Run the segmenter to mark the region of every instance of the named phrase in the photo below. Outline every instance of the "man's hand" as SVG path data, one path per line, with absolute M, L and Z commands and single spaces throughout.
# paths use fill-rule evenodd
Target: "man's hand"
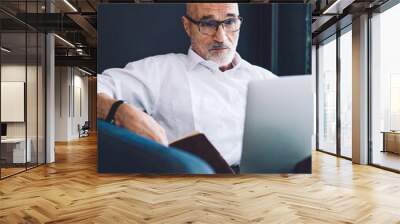
M 168 141 L 167 139 L 165 130 L 150 116 L 131 105 L 125 103 L 120 105 L 116 112 L 115 117 L 115 125 L 123 127 L 134 132 L 139 135 L 149 138 L 159 143 L 164 145 L 168 145 Z M 112 105 L 116 100 L 103 93 L 99 93 L 97 96 L 97 117 L 101 119 L 105 119 Z
M 124 103 L 118 109 L 115 116 L 115 123 L 119 126 L 124 127 L 138 134 L 139 135 L 147 137 L 159 143 L 167 146 L 168 142 L 165 130 L 150 116 L 131 105 Z

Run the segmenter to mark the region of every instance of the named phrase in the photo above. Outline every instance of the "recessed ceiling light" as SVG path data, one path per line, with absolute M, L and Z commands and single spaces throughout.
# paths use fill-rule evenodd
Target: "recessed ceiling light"
M 1 51 L 3 51 L 7 53 L 10 53 L 12 51 L 4 47 L 1 47 Z
M 74 12 L 78 12 L 78 10 L 69 2 L 67 1 L 69 0 L 63 0 L 65 4 L 67 4 Z
M 344 9 L 354 2 L 356 0 L 337 0 L 321 13 L 324 15 L 331 14 L 342 14 Z
M 90 76 L 93 75 L 87 71 L 82 69 L 78 67 L 78 71 L 79 70 L 84 73 Z
M 75 45 L 74 45 L 70 42 L 60 36 L 56 34 L 54 34 L 54 36 L 61 40 L 63 42 L 70 46 L 70 47 L 75 48 Z

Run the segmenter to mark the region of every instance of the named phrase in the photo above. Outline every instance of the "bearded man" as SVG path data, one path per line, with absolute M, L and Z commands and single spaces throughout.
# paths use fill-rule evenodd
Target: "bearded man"
M 238 166 L 241 156 L 247 85 L 249 81 L 273 78 L 277 77 L 267 70 L 249 63 L 240 57 L 236 50 L 243 21 L 239 14 L 238 3 L 189 3 L 186 8 L 186 15 L 182 16 L 182 24 L 191 41 L 191 45 L 187 54 L 170 54 L 148 57 L 141 60 L 128 63 L 123 69 L 117 68 L 108 69 L 98 76 L 98 118 L 112 121 L 118 126 L 124 127 L 136 133 L 165 145 L 174 140 L 194 131 L 204 133 L 230 166 Z

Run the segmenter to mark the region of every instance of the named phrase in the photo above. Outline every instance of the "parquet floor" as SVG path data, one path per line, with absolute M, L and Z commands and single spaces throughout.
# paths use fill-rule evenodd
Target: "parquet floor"
M 391 168 L 393 169 L 400 170 L 400 154 L 397 154 L 389 152 L 382 152 L 378 150 L 375 150 L 373 156 L 373 162 L 376 164 Z
M 20 167 L 16 168 L 1 168 L 1 173 L 2 177 L 6 177 L 14 174 L 25 170 L 25 167 L 21 168 L 23 167 Z
M 96 138 L 91 137 L 67 144 L 56 144 L 56 163 L 40 167 L 7 179 L 0 181 L 0 223 L 173 223 L 344 223 L 400 223 L 400 175 L 368 166 L 352 165 L 351 162 L 318 152 L 313 153 L 313 175 L 242 175 L 238 177 L 216 176 L 156 176 L 101 174 L 96 173 Z

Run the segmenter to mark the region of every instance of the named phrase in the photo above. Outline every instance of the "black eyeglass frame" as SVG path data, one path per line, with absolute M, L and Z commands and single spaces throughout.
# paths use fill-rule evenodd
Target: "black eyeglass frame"
M 206 21 L 198 20 L 200 21 L 195 20 L 189 16 L 187 15 L 185 15 L 185 19 L 186 18 L 191 22 L 197 25 L 200 33 L 205 34 L 203 35 L 208 35 L 210 34 L 206 34 L 200 31 L 200 23 L 204 23 Z M 225 29 L 224 25 L 226 21 L 231 19 L 233 18 L 229 18 L 227 19 L 222 21 L 212 20 L 215 21 L 218 25 L 217 27 L 216 25 L 215 31 L 219 31 L 218 30 L 221 24 L 223 25 L 224 29 L 225 31 Z M 239 29 L 238 29 L 234 31 L 229 31 L 232 32 L 238 32 L 240 30 L 241 26 L 243 23 L 243 17 L 239 16 L 235 17 L 232 17 L 240 20 L 240 22 Z

